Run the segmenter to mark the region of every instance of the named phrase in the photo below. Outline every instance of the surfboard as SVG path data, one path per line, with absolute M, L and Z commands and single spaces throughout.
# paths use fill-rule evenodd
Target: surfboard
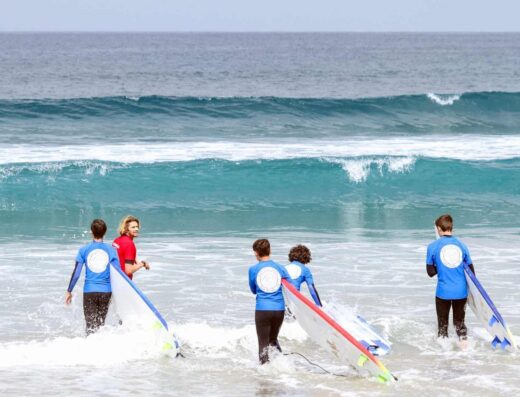
M 463 264 L 468 288 L 468 303 L 476 317 L 480 320 L 493 339 L 491 343 L 493 348 L 499 346 L 504 350 L 517 351 L 517 346 L 515 340 L 505 321 L 484 288 L 467 264 Z
M 363 375 L 369 374 L 381 382 L 387 382 L 397 380 L 376 357 L 353 336 L 340 325 L 329 315 L 324 311 L 299 292 L 288 280 L 282 279 L 283 290 L 287 305 L 299 324 L 314 341 L 325 349 L 329 351 L 340 360 L 344 360 L 354 367 Z
M 163 351 L 167 352 L 173 350 L 178 354 L 180 348 L 180 344 L 174 334 L 171 333 L 165 320 L 150 300 L 146 296 L 127 275 L 123 273 L 119 266 L 112 265 L 110 268 L 110 275 L 112 291 L 112 299 L 115 306 L 115 311 L 124 324 L 136 325 L 148 330 L 153 331 Z
M 322 310 L 330 316 L 362 345 L 375 356 L 380 356 L 388 354 L 391 349 L 391 343 L 378 333 L 378 331 L 374 328 L 361 316 L 352 312 L 341 311 L 333 304 L 327 302 L 323 302 Z

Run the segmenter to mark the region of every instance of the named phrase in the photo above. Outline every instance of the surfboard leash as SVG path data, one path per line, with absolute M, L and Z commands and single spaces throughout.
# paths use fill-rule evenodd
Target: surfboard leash
M 340 377 L 349 377 L 349 376 L 342 374 L 337 374 L 330 371 L 329 371 L 318 364 L 315 363 L 309 360 L 307 357 L 300 353 L 296 352 L 291 352 L 287 353 L 281 353 L 285 356 L 293 355 L 297 355 L 301 357 L 307 361 L 310 364 L 319 368 L 326 373 L 332 375 Z

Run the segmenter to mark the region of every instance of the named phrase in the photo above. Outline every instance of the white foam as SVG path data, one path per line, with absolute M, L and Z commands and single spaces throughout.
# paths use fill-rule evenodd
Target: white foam
M 453 95 L 445 97 L 433 93 L 429 93 L 428 92 L 427 97 L 434 102 L 442 106 L 449 106 L 453 105 L 454 102 L 460 99 L 460 95 Z
M 58 174 L 66 168 L 72 165 L 78 167 L 83 168 L 85 175 L 93 175 L 97 173 L 102 176 L 106 175 L 114 169 L 119 169 L 125 167 L 124 165 L 107 164 L 105 163 L 87 161 L 86 159 L 81 161 L 73 161 L 72 163 L 66 162 L 44 162 L 40 163 L 36 162 L 22 165 L 11 165 L 0 168 L 0 180 L 6 178 L 18 175 L 26 171 L 30 172 L 43 173 L 47 174 L 51 179 L 54 175 Z M 0 164 L 2 164 L 1 159 Z
M 397 157 L 395 158 L 389 157 L 384 159 L 366 158 L 352 160 L 352 159 L 347 160 L 339 159 L 330 159 L 329 161 L 341 164 L 342 168 L 347 174 L 350 180 L 357 183 L 365 181 L 370 174 L 372 165 L 376 165 L 379 174 L 383 175 L 385 168 L 388 172 L 395 173 L 401 173 L 408 172 L 415 162 L 415 158 L 409 157 Z
M 93 160 L 123 163 L 147 163 L 189 161 L 205 159 L 219 159 L 233 161 L 256 160 L 277 160 L 303 158 L 356 158 L 380 156 L 388 156 L 406 158 L 415 157 L 446 158 L 462 160 L 495 160 L 517 158 L 520 153 L 520 136 L 500 135 L 473 135 L 468 134 L 448 137 L 431 135 L 422 137 L 367 138 L 336 140 L 332 141 L 320 140 L 280 141 L 271 143 L 259 142 L 181 142 L 113 144 L 89 146 L 59 146 L 3 145 L 0 149 L 0 164 L 35 163 L 48 163 L 68 161 L 84 161 Z
M 78 365 L 109 366 L 136 360 L 158 357 L 164 354 L 151 333 L 146 331 L 133 329 L 129 330 L 122 327 L 112 327 L 106 326 L 97 333 L 87 337 L 59 337 L 47 339 L 42 341 L 10 342 L 0 344 L 0 368 L 19 366 L 63 366 Z

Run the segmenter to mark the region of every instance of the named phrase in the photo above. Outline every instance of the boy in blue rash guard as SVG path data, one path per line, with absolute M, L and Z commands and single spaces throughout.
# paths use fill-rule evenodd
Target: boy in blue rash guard
M 77 255 L 76 260 L 75 267 L 70 280 L 66 295 L 65 303 L 70 305 L 72 298 L 72 291 L 81 274 L 83 266 L 85 264 L 85 279 L 83 301 L 84 314 L 86 323 L 86 330 L 87 336 L 96 331 L 103 325 L 107 314 L 111 296 L 110 269 L 110 265 L 119 266 L 119 262 L 117 254 L 114 248 L 107 244 L 103 243 L 103 237 L 106 233 L 107 227 L 104 221 L 100 219 L 95 219 L 90 226 L 94 241 L 80 248 Z
M 299 245 L 292 247 L 288 255 L 289 260 L 291 263 L 285 266 L 292 280 L 292 282 L 299 291 L 301 285 L 304 281 L 306 282 L 310 293 L 314 301 L 317 306 L 322 306 L 318 293 L 315 287 L 311 271 L 306 265 L 312 260 L 311 253 L 307 247 L 303 245 Z
M 253 248 L 258 263 L 249 268 L 249 285 L 252 293 L 256 295 L 256 299 L 255 322 L 259 347 L 259 360 L 261 364 L 266 364 L 269 360 L 268 350 L 270 346 L 274 347 L 281 352 L 281 348 L 277 340 L 280 329 L 283 322 L 285 311 L 285 302 L 283 297 L 281 279 L 291 279 L 284 267 L 270 259 L 270 244 L 268 240 L 264 239 L 254 241 Z
M 474 274 L 474 269 L 468 249 L 462 242 L 452 235 L 453 219 L 448 213 L 437 218 L 435 225 L 439 238 L 431 243 L 427 247 L 426 266 L 427 273 L 431 277 L 438 275 L 438 281 L 436 291 L 436 308 L 438 323 L 438 337 L 448 338 L 449 311 L 453 306 L 453 320 L 457 335 L 465 345 L 467 337 L 467 329 L 465 325 L 465 308 L 468 294 L 466 278 L 464 272 L 464 263 L 468 266 Z

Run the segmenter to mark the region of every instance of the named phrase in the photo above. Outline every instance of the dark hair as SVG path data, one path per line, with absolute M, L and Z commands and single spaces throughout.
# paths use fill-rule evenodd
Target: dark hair
M 450 214 L 445 214 L 438 217 L 435 222 L 435 225 L 440 228 L 443 232 L 452 231 L 453 227 L 453 220 Z
M 252 247 L 254 251 L 260 257 L 262 257 L 269 256 L 271 252 L 270 244 L 268 240 L 266 239 L 259 239 L 254 242 Z
M 91 230 L 93 234 L 94 238 L 99 239 L 103 238 L 107 230 L 107 226 L 105 222 L 101 219 L 94 219 L 91 224 Z
M 292 247 L 288 255 L 289 260 L 290 262 L 295 261 L 297 261 L 303 264 L 305 264 L 309 263 L 312 259 L 310 250 L 305 246 L 303 245 L 299 245 Z

